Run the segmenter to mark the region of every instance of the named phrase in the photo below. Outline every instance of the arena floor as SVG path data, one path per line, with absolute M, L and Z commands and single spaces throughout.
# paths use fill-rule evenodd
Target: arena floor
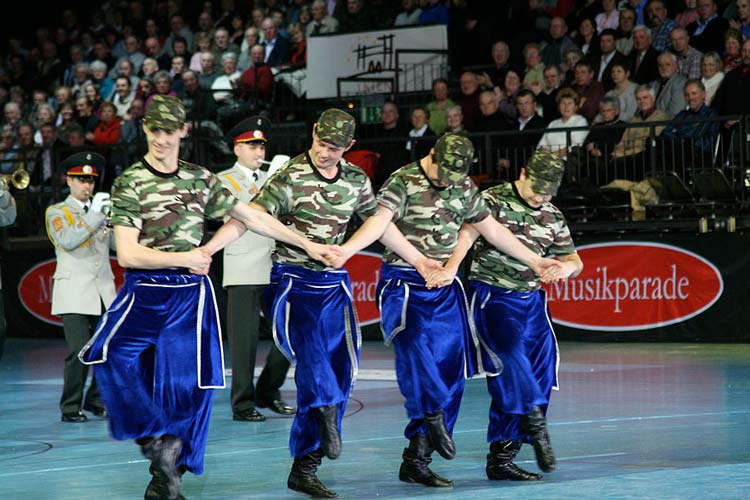
M 450 463 L 435 455 L 434 470 L 456 482 L 452 489 L 434 489 L 398 482 L 397 473 L 406 440 L 402 437 L 405 414 L 393 371 L 391 350 L 377 341 L 363 344 L 362 372 L 351 398 L 344 424 L 344 450 L 338 461 L 324 461 L 318 476 L 343 499 L 501 499 L 747 499 L 750 474 L 750 344 L 613 344 L 561 342 L 560 392 L 554 392 L 549 414 L 551 439 L 558 458 L 558 470 L 533 483 L 489 482 L 484 475 L 488 397 L 483 379 L 468 381 L 455 434 L 458 456 Z M 84 424 L 62 424 L 57 405 L 62 384 L 63 340 L 8 339 L 0 373 L 0 500 L 134 500 L 142 498 L 148 479 L 148 464 L 132 442 L 115 442 L 109 436 L 106 421 L 94 418 Z M 267 411 L 268 421 L 261 423 L 232 422 L 228 389 L 217 391 L 203 476 L 185 475 L 183 494 L 189 499 L 303 499 L 308 497 L 285 488 L 290 462 L 287 444 L 292 417 L 280 417 Z M 516 463 L 537 472 L 532 450 L 525 446 Z M 294 383 L 290 377 L 283 389 L 286 400 L 294 401 Z M 267 341 L 259 351 L 259 363 L 266 357 Z

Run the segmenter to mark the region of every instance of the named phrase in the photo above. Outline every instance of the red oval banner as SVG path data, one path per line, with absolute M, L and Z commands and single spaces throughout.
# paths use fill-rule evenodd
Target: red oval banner
M 21 303 L 28 312 L 38 319 L 57 326 L 63 326 L 60 317 L 51 314 L 51 305 L 53 278 L 56 266 L 56 259 L 51 259 L 37 264 L 24 274 L 18 285 L 18 295 Z M 115 279 L 115 286 L 118 291 L 124 282 L 124 269 L 119 266 L 115 257 L 110 257 L 110 263 Z
M 545 286 L 554 323 L 581 329 L 615 331 L 644 330 L 681 322 L 700 314 L 714 304 L 722 294 L 724 285 L 721 275 L 717 268 L 703 257 L 675 246 L 646 242 L 612 242 L 581 246 L 578 251 L 584 263 L 584 270 L 578 277 Z
M 351 257 L 344 266 L 350 276 L 352 287 L 352 292 L 360 326 L 376 323 L 380 321 L 380 316 L 376 301 L 376 290 L 380 277 L 382 259 L 382 255 L 374 253 L 365 252 L 361 252 Z

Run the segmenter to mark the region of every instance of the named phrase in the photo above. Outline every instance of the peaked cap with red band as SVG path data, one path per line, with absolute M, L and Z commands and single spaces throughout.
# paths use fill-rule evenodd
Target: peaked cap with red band
M 98 153 L 87 151 L 83 151 L 71 155 L 62 162 L 59 166 L 59 170 L 63 173 L 70 176 L 98 176 L 98 171 L 104 167 L 106 161 L 104 157 Z
M 267 133 L 270 128 L 270 122 L 267 118 L 260 116 L 253 116 L 242 121 L 232 128 L 227 135 L 227 141 L 232 144 L 245 143 L 257 141 L 267 142 Z

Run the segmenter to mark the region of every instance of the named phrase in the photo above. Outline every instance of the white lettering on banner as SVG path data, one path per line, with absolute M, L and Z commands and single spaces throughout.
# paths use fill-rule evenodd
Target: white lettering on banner
M 380 271 L 379 269 L 375 271 L 374 281 L 352 281 L 352 290 L 354 299 L 359 302 L 374 302 L 376 299 L 376 293 L 377 285 L 380 280 Z
M 608 277 L 608 270 L 606 266 L 597 268 L 595 277 L 582 280 L 576 279 L 570 279 L 552 284 L 549 288 L 548 301 L 574 302 L 591 301 L 606 301 L 613 302 L 613 313 L 622 313 L 621 301 L 628 300 L 686 300 L 689 296 L 689 279 L 683 275 L 678 276 L 678 268 L 676 264 L 671 264 L 671 275 L 665 279 L 660 276 L 624 278 L 619 277 L 613 278 Z
M 47 303 L 51 303 L 51 292 L 53 284 L 53 276 L 51 275 L 46 276 L 42 274 L 38 274 L 37 278 L 39 282 L 39 292 L 37 300 L 39 304 Z

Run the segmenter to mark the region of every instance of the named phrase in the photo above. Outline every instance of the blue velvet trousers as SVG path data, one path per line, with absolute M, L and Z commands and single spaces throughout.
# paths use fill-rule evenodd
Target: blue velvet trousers
M 78 355 L 82 362 L 95 365 L 95 371 L 103 401 L 108 412 L 112 436 L 119 440 L 172 434 L 181 437 L 183 447 L 178 463 L 197 475 L 203 472 L 203 462 L 213 397 L 213 388 L 225 387 L 220 325 L 213 288 L 209 279 L 177 270 L 127 271 L 124 285 L 112 305 L 101 319 L 93 337 Z
M 406 399 L 405 405 L 409 421 L 404 432 L 406 438 L 411 439 L 416 433 L 428 433 L 423 416 L 443 410 L 447 430 L 452 433 L 457 418 L 466 378 L 487 370 L 494 374 L 501 368 L 487 356 L 480 355 L 469 317 L 465 294 L 459 280 L 455 280 L 451 285 L 437 289 L 427 289 L 421 276 L 412 268 L 383 264 L 378 289 L 378 304 L 381 314 L 381 326 L 386 343 L 394 346 L 396 371 L 400 391 Z
M 320 447 L 317 414 L 317 408 L 330 405 L 338 405 L 338 429 L 341 434 L 343 414 L 358 371 L 361 336 L 352 297 L 349 276 L 345 270 L 325 271 L 315 271 L 300 266 L 273 264 L 269 292 L 273 299 L 271 309 L 274 341 L 291 363 L 296 363 L 295 378 L 297 389 L 297 411 L 290 434 L 290 450 L 293 457 L 300 458 Z
M 499 356 L 503 364 L 503 370 L 500 376 L 487 377 L 487 386 L 492 399 L 489 415 L 488 442 L 507 440 L 530 442 L 529 436 L 522 432 L 520 426 L 521 416 L 529 413 L 533 406 L 540 406 L 546 413 L 552 389 L 557 389 L 557 375 L 559 354 L 544 290 L 529 292 L 517 292 L 493 286 L 477 281 L 470 281 L 469 294 L 471 298 L 472 312 L 477 331 L 483 342 Z

